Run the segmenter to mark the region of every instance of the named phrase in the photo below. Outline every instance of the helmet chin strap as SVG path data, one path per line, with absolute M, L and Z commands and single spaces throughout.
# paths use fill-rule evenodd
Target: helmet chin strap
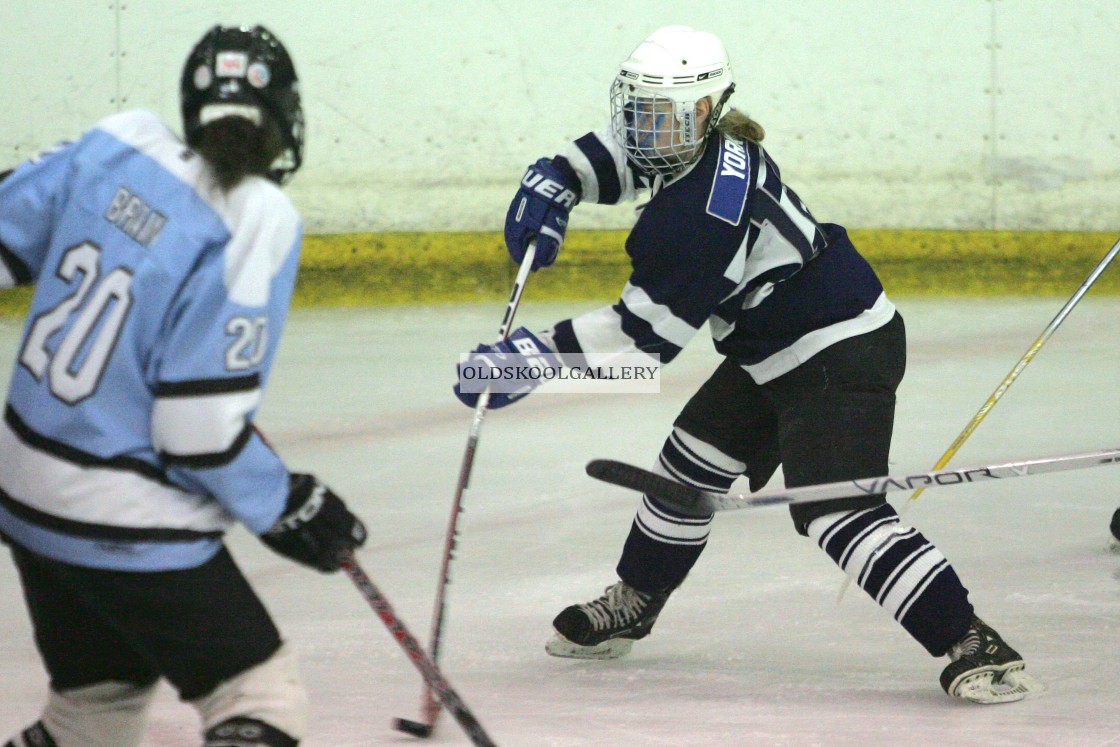
M 709 114 L 704 136 L 700 141 L 704 141 L 718 122 L 719 116 L 724 105 L 735 90 L 735 85 L 733 82 L 728 88 L 723 91 L 718 102 L 713 105 Z

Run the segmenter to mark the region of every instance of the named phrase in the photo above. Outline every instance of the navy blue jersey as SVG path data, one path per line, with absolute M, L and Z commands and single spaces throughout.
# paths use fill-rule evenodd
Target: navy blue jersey
M 223 531 L 236 519 L 258 534 L 273 525 L 286 503 L 289 471 L 252 426 L 288 309 L 298 263 L 301 227 L 295 208 L 272 182 L 251 176 L 227 193 L 220 190 L 207 165 L 149 112 L 127 112 L 107 119 L 81 137 L 15 169 L 0 185 L 0 286 L 34 282 L 36 289 L 15 364 L 0 431 L 0 531 L 38 554 L 78 565 L 133 570 L 156 570 L 197 566 L 217 552 Z
M 872 268 L 855 249 L 841 226 L 818 222 L 793 190 L 784 184 L 777 166 L 761 145 L 720 134 L 710 137 L 702 158 L 671 179 L 648 178 L 633 169 L 607 129 L 583 136 L 559 154 L 580 177 L 583 201 L 611 204 L 631 199 L 647 188 L 651 194 L 625 244 L 633 271 L 618 303 L 560 323 L 546 334 L 562 355 L 638 351 L 659 354 L 663 363 L 673 359 L 707 321 L 717 350 L 743 366 L 760 384 L 784 374 L 834 342 L 879 328 L 896 313 Z

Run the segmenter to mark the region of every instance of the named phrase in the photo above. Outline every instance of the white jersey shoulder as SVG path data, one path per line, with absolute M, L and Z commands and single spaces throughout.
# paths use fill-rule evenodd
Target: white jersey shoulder
M 155 161 L 164 169 L 188 186 L 214 211 L 229 230 L 230 238 L 225 248 L 225 282 L 233 301 L 248 306 L 261 306 L 267 302 L 270 283 L 291 252 L 297 247 L 301 231 L 300 218 L 293 204 L 277 185 L 263 177 L 249 176 L 228 193 L 221 190 L 204 160 L 192 152 L 153 112 L 134 110 L 107 117 L 97 127 Z
M 264 178 L 254 176 L 247 178 L 225 196 L 216 208 L 230 229 L 231 237 L 225 249 L 225 283 L 232 301 L 247 306 L 261 306 L 267 302 L 271 282 L 292 252 L 298 248 L 301 232 L 301 225 L 297 211 L 278 186 Z

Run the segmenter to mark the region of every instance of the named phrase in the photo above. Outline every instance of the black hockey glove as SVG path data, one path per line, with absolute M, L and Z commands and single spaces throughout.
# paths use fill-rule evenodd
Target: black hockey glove
M 361 546 L 366 541 L 366 530 L 363 523 L 349 511 L 343 501 L 313 475 L 293 472 L 290 476 L 290 487 L 288 499 L 284 512 L 274 525 L 260 539 L 275 552 L 323 572 L 334 572 L 340 568 L 340 558 L 343 553 Z

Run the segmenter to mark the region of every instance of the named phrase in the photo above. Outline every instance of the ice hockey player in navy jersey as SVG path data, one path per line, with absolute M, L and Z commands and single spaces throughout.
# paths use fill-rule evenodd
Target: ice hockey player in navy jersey
M 286 49 L 266 28 L 213 27 L 188 56 L 180 84 L 185 144 L 153 114 L 135 110 L 108 117 L 80 137 L 15 168 L 0 183 L 0 286 L 36 285 L 0 426 L 0 534 L 9 546 L 20 576 L 41 657 L 50 676 L 50 696 L 39 720 L 7 743 L 7 747 L 128 747 L 140 744 L 146 708 L 161 677 L 200 713 L 205 746 L 292 747 L 303 736 L 307 700 L 291 650 L 222 542 L 224 530 L 239 521 L 277 552 L 323 572 L 338 570 L 340 554 L 362 545 L 366 529 L 333 492 L 310 474 L 292 473 L 252 425 L 284 325 L 296 275 L 302 231 L 299 215 L 278 186 L 301 166 L 303 121 L 296 71 Z
M 781 464 L 786 484 L 791 487 L 887 474 L 897 388 L 905 369 L 905 325 L 874 272 L 839 225 L 818 221 L 783 178 L 773 157 L 762 147 L 763 127 L 735 109 L 719 117 L 735 87 L 729 59 L 718 36 L 674 25 L 654 32 L 623 61 L 611 87 L 611 126 L 580 137 L 555 156 L 531 164 L 507 215 L 505 237 L 510 254 L 519 262 L 536 241 L 535 267 L 550 266 L 562 244 L 570 209 L 578 202 L 612 204 L 648 197 L 625 243 L 633 271 L 617 303 L 561 322 L 546 331 L 517 330 L 508 341 L 482 346 L 482 354 L 556 354 L 568 365 L 594 355 L 642 351 L 670 362 L 706 322 L 723 361 L 678 415 L 653 468 L 665 476 L 708 491 L 727 492 L 735 479 L 745 474 L 753 491 L 763 487 Z M 950 657 L 940 679 L 948 694 L 984 704 L 1019 700 L 1042 687 L 1024 672 L 1024 660 L 975 614 L 967 592 L 950 563 L 924 535 L 904 524 L 882 495 L 790 506 L 795 530 L 817 544 L 934 657 Z M 554 656 L 603 659 L 621 656 L 650 632 L 667 599 L 684 580 L 706 545 L 711 519 L 685 516 L 643 495 L 617 567 L 618 580 L 597 599 L 565 608 L 554 620 L 555 634 L 545 648 Z M 502 407 L 526 395 L 493 394 L 490 406 Z M 473 407 L 478 396 L 459 392 L 460 399 Z

